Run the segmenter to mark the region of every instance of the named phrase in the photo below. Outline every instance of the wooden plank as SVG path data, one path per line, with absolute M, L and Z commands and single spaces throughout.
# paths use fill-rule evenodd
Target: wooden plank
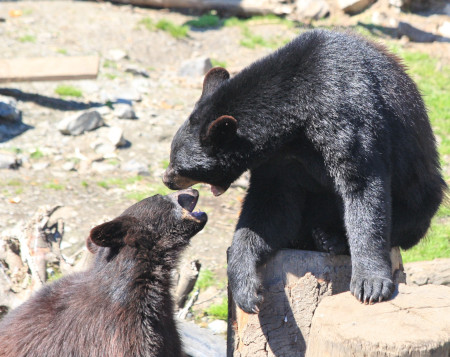
M 99 68 L 99 56 L 84 56 L 82 57 L 57 57 L 25 58 L 0 59 L 0 82 L 38 81 L 52 81 L 72 79 L 72 80 L 83 79 L 94 79 L 97 77 Z

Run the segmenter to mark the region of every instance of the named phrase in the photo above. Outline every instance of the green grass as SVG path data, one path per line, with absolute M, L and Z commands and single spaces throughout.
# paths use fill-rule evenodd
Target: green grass
M 174 192 L 162 184 L 157 183 L 159 184 L 154 184 L 149 186 L 147 189 L 143 190 L 137 190 L 133 192 L 129 192 L 126 196 L 126 198 L 136 201 L 140 201 L 145 198 L 158 194 L 162 195 L 166 195 L 172 192 Z
M 109 73 L 105 73 L 104 76 L 105 77 L 108 79 L 113 80 L 117 78 L 118 76 L 114 74 Z
M 89 185 L 88 182 L 83 180 L 81 183 L 81 186 L 86 189 L 90 186 Z
M 224 61 L 217 60 L 215 59 L 211 59 L 211 64 L 212 62 L 213 67 L 221 67 L 225 68 L 227 67 L 227 63 Z
M 55 51 L 60 54 L 67 55 L 68 53 L 68 51 L 66 49 L 60 48 Z
M 39 159 L 44 157 L 44 155 L 42 151 L 38 148 L 35 149 L 35 150 L 30 153 L 30 158 L 33 159 Z
M 193 28 L 205 29 L 206 28 L 215 28 L 221 26 L 223 22 L 218 15 L 211 13 L 207 14 L 205 14 L 201 16 L 196 19 L 185 22 L 187 23 L 184 24 Z
M 82 97 L 83 95 L 81 90 L 73 86 L 67 85 L 58 85 L 55 89 L 55 93 L 62 97 L 70 96 L 73 97 Z
M 215 304 L 208 307 L 205 311 L 208 316 L 218 319 L 227 321 L 228 317 L 228 299 L 224 298 L 220 304 Z
M 117 69 L 117 63 L 111 60 L 105 59 L 103 63 L 103 67 L 106 68 L 110 68 Z
M 188 36 L 189 26 L 185 25 L 177 25 L 170 21 L 166 19 L 161 19 L 155 24 L 151 18 L 147 17 L 142 19 L 138 22 L 138 26 L 144 26 L 147 30 L 152 31 L 159 30 L 167 32 L 173 37 L 177 39 L 184 38 Z
M 216 279 L 214 274 L 211 270 L 207 269 L 202 269 L 199 274 L 199 276 L 195 285 L 194 289 L 204 290 L 209 287 L 215 285 L 217 280 Z
M 49 182 L 51 183 L 46 183 L 43 188 L 56 190 L 58 191 L 63 190 L 65 189 L 65 185 L 55 182 Z
M 35 43 L 36 41 L 36 37 L 33 35 L 28 35 L 30 34 L 26 35 L 25 35 L 18 38 L 19 42 L 26 43 Z

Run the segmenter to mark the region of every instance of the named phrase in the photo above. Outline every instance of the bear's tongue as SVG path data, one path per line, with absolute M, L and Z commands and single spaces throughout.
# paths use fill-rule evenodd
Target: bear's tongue
M 216 197 L 221 195 L 222 194 L 226 191 L 224 188 L 217 186 L 211 185 L 211 192 L 212 192 L 215 197 L 216 195 Z

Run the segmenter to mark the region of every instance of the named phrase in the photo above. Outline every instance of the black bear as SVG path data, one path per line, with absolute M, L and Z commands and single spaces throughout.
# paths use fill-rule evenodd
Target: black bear
M 99 357 L 182 356 L 181 342 L 173 319 L 173 305 L 169 291 L 171 271 L 176 263 L 180 252 L 189 242 L 190 238 L 203 228 L 207 220 L 205 212 L 192 212 L 198 199 L 198 191 L 190 189 L 165 196 L 157 195 L 143 200 L 127 209 L 117 218 L 93 228 L 87 241 L 89 250 L 96 255 L 94 263 L 88 271 L 70 275 L 42 288 L 29 300 L 7 315 L 0 323 L 0 356 L 11 357 L 49 357 L 80 356 Z
M 321 30 L 314 30 L 303 34 L 272 54 L 255 62 L 233 77 L 224 68 L 214 68 L 205 76 L 202 94 L 191 114 L 173 138 L 169 165 L 163 179 L 168 187 L 174 189 L 186 188 L 197 182 L 209 183 L 215 196 L 221 194 L 248 168 L 251 172 L 250 183 L 229 253 L 228 276 L 235 302 L 246 312 L 258 312 L 262 289 L 256 268 L 280 248 L 315 249 L 343 254 L 349 247 L 352 260 L 352 275 L 350 290 L 358 300 L 371 303 L 389 298 L 394 288 L 391 273 L 390 250 L 393 245 L 409 249 L 424 236 L 443 197 L 446 185 L 441 175 L 435 141 L 421 95 L 399 60 L 383 47 L 352 34 Z

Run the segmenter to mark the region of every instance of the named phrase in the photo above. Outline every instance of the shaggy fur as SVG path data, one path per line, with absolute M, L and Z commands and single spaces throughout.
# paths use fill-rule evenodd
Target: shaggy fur
M 245 312 L 257 312 L 262 299 L 262 286 L 256 268 L 280 248 L 299 248 L 344 253 L 349 247 L 352 259 L 351 292 L 360 300 L 371 302 L 389 298 L 393 290 L 389 252 L 392 246 L 412 247 L 424 236 L 443 197 L 445 183 L 441 176 L 435 141 L 421 95 L 397 58 L 381 46 L 353 35 L 322 30 L 315 30 L 303 34 L 276 52 L 254 63 L 230 79 L 227 71 L 219 68 L 212 69 L 205 78 L 203 92 L 192 113 L 176 134 L 172 142 L 171 161 L 164 178 L 165 184 L 174 189 L 184 188 L 196 182 L 210 183 L 215 194 L 223 193 L 247 168 L 251 170 L 250 185 L 230 250 L 228 270 L 229 280 L 235 301 Z
M 107 356 L 122 357 L 140 356 L 177 357 L 182 356 L 181 343 L 173 317 L 173 304 L 169 293 L 170 283 L 170 273 L 177 261 L 179 253 L 188 243 L 190 238 L 203 228 L 207 218 L 203 213 L 190 214 L 199 195 L 195 190 L 188 190 L 165 196 L 158 195 L 145 199 L 129 208 L 120 217 L 92 229 L 88 242 L 88 248 L 96 254 L 95 263 L 88 271 L 68 276 L 42 288 L 29 300 L 7 315 L 0 324 L 0 356 L 11 357 L 65 357 L 103 357 Z

